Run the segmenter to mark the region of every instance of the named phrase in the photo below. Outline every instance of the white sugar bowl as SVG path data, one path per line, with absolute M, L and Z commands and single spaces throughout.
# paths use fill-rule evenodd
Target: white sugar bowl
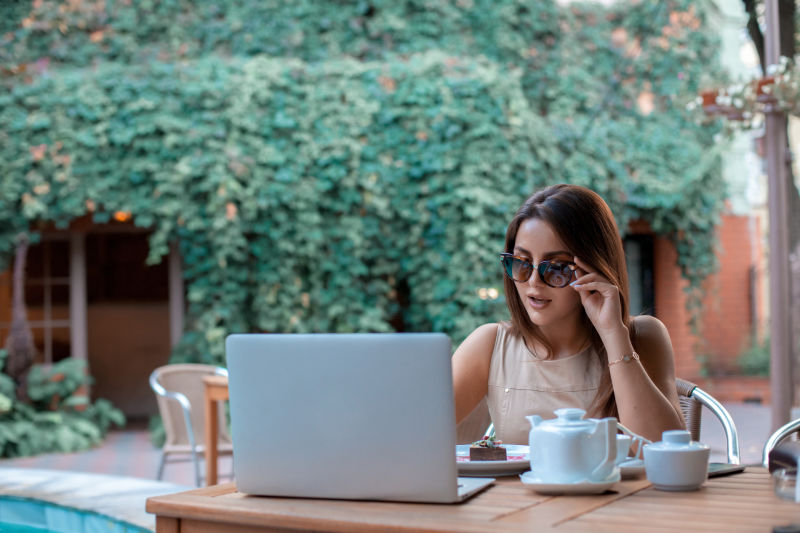
M 709 446 L 692 440 L 689 432 L 684 430 L 671 430 L 662 432 L 662 441 L 646 445 L 643 451 L 646 476 L 656 489 L 670 491 L 689 491 L 699 489 L 707 478 L 710 450 Z

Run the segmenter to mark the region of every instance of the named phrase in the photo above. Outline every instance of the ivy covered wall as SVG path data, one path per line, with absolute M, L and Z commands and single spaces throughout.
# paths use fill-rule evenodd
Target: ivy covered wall
M 224 336 L 233 331 L 352 331 L 439 330 L 459 341 L 479 323 L 505 318 L 503 299 L 485 299 L 484 288 L 502 286 L 497 260 L 506 224 L 520 202 L 537 186 L 564 181 L 591 186 L 607 199 L 623 229 L 631 219 L 643 219 L 677 244 L 682 271 L 694 288 L 714 268 L 713 228 L 725 199 L 712 128 L 697 126 L 684 108 L 702 84 L 716 76 L 716 42 L 705 26 L 704 2 L 620 2 L 610 9 L 594 5 L 559 7 L 555 2 L 521 1 L 221 2 L 38 1 L 0 8 L 16 20 L 5 19 L 0 50 L 0 257 L 7 262 L 16 233 L 52 220 L 63 227 L 88 212 L 100 223 L 117 211 L 130 211 L 136 225 L 152 229 L 150 261 L 162 260 L 171 241 L 178 242 L 183 257 L 189 305 L 187 331 L 174 359 L 221 362 Z

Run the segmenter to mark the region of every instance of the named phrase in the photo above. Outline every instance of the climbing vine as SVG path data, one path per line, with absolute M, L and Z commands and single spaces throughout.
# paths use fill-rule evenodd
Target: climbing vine
M 637 218 L 677 244 L 680 265 L 692 292 L 714 268 L 714 231 L 725 195 L 713 127 L 696 124 L 685 103 L 716 70 L 716 41 L 709 35 L 703 2 L 619 2 L 609 8 L 593 4 L 562 7 L 555 2 L 467 0 L 452 3 L 377 0 L 360 2 L 272 1 L 196 3 L 187 1 L 38 0 L 18 3 L 0 41 L 0 157 L 0 258 L 7 262 L 16 233 L 50 222 L 62 227 L 86 213 L 102 224 L 117 211 L 131 212 L 134 225 L 152 229 L 149 262 L 161 261 L 173 241 L 181 248 L 189 305 L 187 331 L 173 359 L 221 362 L 224 335 L 237 331 L 358 331 L 435 330 L 448 332 L 457 343 L 479 323 L 505 318 L 503 300 L 491 298 L 501 282 L 496 253 L 502 246 L 505 225 L 521 201 L 538 186 L 563 181 L 591 186 L 609 202 L 622 228 Z

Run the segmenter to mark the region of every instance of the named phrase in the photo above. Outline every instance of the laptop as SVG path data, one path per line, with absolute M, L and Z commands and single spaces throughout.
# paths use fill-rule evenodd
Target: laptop
M 449 337 L 440 333 L 401 333 L 397 334 L 232 334 L 226 340 L 234 471 L 238 491 L 246 494 L 295 497 L 422 502 L 459 502 L 493 483 L 493 478 L 458 478 L 455 456 L 456 440 Z

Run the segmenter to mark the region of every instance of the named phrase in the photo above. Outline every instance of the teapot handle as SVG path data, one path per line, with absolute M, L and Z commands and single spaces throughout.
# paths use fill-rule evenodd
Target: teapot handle
M 594 469 L 591 475 L 591 479 L 595 481 L 599 481 L 608 477 L 612 472 L 614 468 L 616 459 L 616 444 L 617 420 L 611 416 L 600 420 L 598 430 L 605 431 L 606 449 L 605 459 Z

